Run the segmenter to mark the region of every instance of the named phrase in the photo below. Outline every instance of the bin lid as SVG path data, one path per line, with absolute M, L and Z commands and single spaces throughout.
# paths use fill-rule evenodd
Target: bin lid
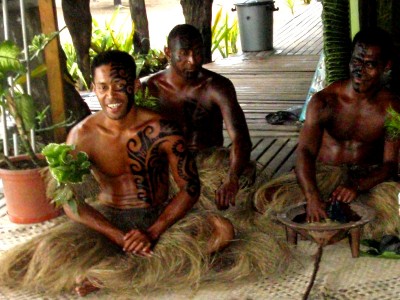
M 234 5 L 239 6 L 249 6 L 264 5 L 273 6 L 275 1 L 271 0 L 242 0 L 242 1 L 234 3 Z

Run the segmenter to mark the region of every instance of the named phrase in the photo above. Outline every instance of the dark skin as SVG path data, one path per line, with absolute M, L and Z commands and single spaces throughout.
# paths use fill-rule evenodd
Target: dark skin
M 122 231 L 111 223 L 97 210 L 85 202 L 79 206 L 79 214 L 74 214 L 68 206 L 64 207 L 66 214 L 73 220 L 81 223 L 99 232 L 121 247 L 123 251 L 145 257 L 152 257 L 152 249 L 162 234 L 172 225 L 187 214 L 199 197 L 200 185 L 195 162 L 187 149 L 184 139 L 175 125 L 169 121 L 164 120 L 161 116 L 149 110 L 138 108 L 133 105 L 133 93 L 139 86 L 122 66 L 107 64 L 95 68 L 93 88 L 103 110 L 88 117 L 69 132 L 67 143 L 76 145 L 76 151 L 83 151 L 87 153 L 92 164 L 92 171 L 101 188 L 98 201 L 104 205 L 120 209 L 156 207 L 162 203 L 168 203 L 154 223 L 145 230 L 133 229 L 127 232 Z M 213 231 L 208 242 L 208 252 L 213 253 L 227 246 L 234 235 L 233 226 L 229 221 L 221 217 L 212 216 L 207 219 L 213 226 Z M 78 277 L 76 292 L 82 297 L 98 288 L 84 278 Z M 169 185 L 169 168 L 178 187 L 179 191 L 172 199 L 168 199 Z
M 189 211 L 197 200 L 199 195 L 199 184 L 195 164 L 188 154 L 182 136 L 168 123 L 161 120 L 160 116 L 152 112 L 133 107 L 127 94 L 127 80 L 115 73 L 112 65 L 103 65 L 96 69 L 93 88 L 102 107 L 102 111 L 90 116 L 78 125 L 72 129 L 67 139 L 67 143 L 76 145 L 76 150 L 86 152 L 93 166 L 93 172 L 101 187 L 102 192 L 99 196 L 99 201 L 105 205 L 123 209 L 156 206 L 168 200 L 168 180 L 160 180 L 168 177 L 168 164 L 171 168 L 172 174 L 180 189 L 179 193 L 172 199 L 155 223 L 145 231 L 134 229 L 128 232 L 123 232 L 114 226 L 90 205 L 84 204 L 79 207 L 79 215 L 73 214 L 67 206 L 65 210 L 69 217 L 90 227 L 100 232 L 122 247 L 124 251 L 144 256 L 151 256 L 151 249 L 164 231 Z M 162 169 L 156 169 L 149 167 L 151 163 Z M 135 181 L 142 181 L 141 186 Z
M 383 73 L 390 68 L 390 62 L 384 63 L 381 58 L 380 47 L 358 43 L 355 46 L 350 64 L 350 79 L 334 83 L 313 96 L 308 106 L 306 119 L 300 135 L 297 152 L 296 175 L 307 201 L 307 221 L 312 222 L 318 222 L 322 219 L 327 218 L 326 205 L 322 200 L 316 184 L 316 162 L 332 165 L 355 165 L 366 166 L 379 165 L 366 177 L 354 178 L 336 188 L 331 195 L 330 201 L 341 201 L 347 203 L 354 201 L 360 192 L 367 191 L 376 185 L 396 175 L 397 170 L 399 147 L 399 141 L 386 138 L 384 123 L 387 114 L 387 110 L 390 106 L 400 112 L 399 99 L 387 90 L 382 87 L 381 80 Z
M 203 45 L 201 40 L 182 38 L 178 37 L 169 42 L 169 47 L 165 47 L 165 52 L 170 62 L 169 68 L 149 78 L 146 84 L 152 94 L 160 99 L 162 115 L 179 122 L 182 126 L 188 147 L 194 152 L 216 146 L 223 146 L 223 122 L 232 141 L 230 156 L 230 169 L 225 179 L 216 193 L 215 203 L 219 209 L 227 209 L 231 205 L 235 205 L 235 198 L 239 190 L 239 179 L 250 159 L 251 145 L 247 124 L 242 110 L 237 100 L 235 89 L 231 81 L 221 75 L 202 68 L 203 57 L 202 53 Z

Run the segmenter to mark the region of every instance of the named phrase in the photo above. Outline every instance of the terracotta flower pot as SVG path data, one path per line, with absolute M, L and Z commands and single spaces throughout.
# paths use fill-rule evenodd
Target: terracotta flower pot
M 8 216 L 11 222 L 21 224 L 26 224 L 42 222 L 53 218 L 61 214 L 61 209 L 57 209 L 46 196 L 45 184 L 40 174 L 40 168 L 20 170 L 11 170 L 0 168 L 0 177 L 3 183 L 3 189 L 5 197 Z M 26 156 L 11 157 L 11 161 L 18 161 L 26 159 Z

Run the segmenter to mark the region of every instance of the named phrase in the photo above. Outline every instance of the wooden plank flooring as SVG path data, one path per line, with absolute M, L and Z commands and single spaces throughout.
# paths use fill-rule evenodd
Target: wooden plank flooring
M 263 165 L 264 169 L 274 177 L 278 176 L 293 169 L 296 157 L 295 152 L 298 143 L 299 125 L 271 125 L 266 122 L 265 117 L 268 113 L 291 108 L 301 108 L 305 101 L 322 49 L 323 44 L 321 14 L 323 5 L 319 2 L 313 2 L 305 11 L 274 32 L 274 47 L 273 51 L 250 52 L 242 53 L 236 56 L 206 64 L 204 67 L 221 74 L 231 80 L 235 87 L 239 103 L 244 111 L 248 125 L 253 145 L 251 159 Z M 230 146 L 230 140 L 225 131 L 226 146 Z
M 266 124 L 265 117 L 267 113 L 282 110 L 286 110 L 293 107 L 301 107 L 304 103 L 319 59 L 319 55 L 302 55 L 282 56 L 274 55 L 266 56 L 261 59 L 254 56 L 250 58 L 242 55 L 236 57 L 228 58 L 207 64 L 204 67 L 220 74 L 230 79 L 234 85 L 237 93 L 238 100 L 245 114 L 248 124 L 255 123 L 262 124 Z
M 275 55 L 319 55 L 322 51 L 323 46 L 321 14 L 322 14 L 322 3 L 314 1 L 309 5 L 308 5 L 304 12 L 296 16 L 283 26 L 274 31 L 274 39 L 273 43 Z

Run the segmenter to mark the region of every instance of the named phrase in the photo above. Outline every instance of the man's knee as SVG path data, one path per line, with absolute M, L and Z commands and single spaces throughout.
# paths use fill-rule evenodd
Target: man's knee
M 216 251 L 220 250 L 224 248 L 231 242 L 234 237 L 234 228 L 231 222 L 227 219 L 223 217 L 219 216 L 214 216 L 210 217 L 210 219 L 211 224 L 212 222 L 213 228 L 213 243 L 214 245 L 211 250 Z

